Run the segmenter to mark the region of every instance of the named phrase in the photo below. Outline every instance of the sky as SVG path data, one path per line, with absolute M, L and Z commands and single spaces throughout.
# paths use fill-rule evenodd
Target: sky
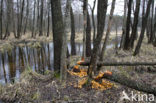
M 123 15 L 124 5 L 124 0 L 116 0 L 116 4 L 115 7 L 116 5 L 114 12 L 115 15 Z M 112 0 L 108 0 L 108 7 L 107 14 L 109 14 L 111 8 L 111 4 Z M 94 0 L 88 0 L 88 3 L 93 7 Z M 97 13 L 97 4 L 96 2 L 95 13 L 96 15 Z M 97 1 L 98 1 L 99 0 L 97 0 Z

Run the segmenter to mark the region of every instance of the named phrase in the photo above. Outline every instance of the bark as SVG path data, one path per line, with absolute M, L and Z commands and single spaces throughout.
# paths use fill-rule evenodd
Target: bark
M 150 23 L 151 21 L 150 25 L 151 24 L 150 28 L 151 26 L 150 30 L 150 34 L 149 43 L 153 43 L 154 39 L 153 28 L 153 24 L 154 12 L 154 0 L 152 0 L 152 4 L 151 8 L 152 6 L 151 10 L 152 8 L 151 13 L 152 17 L 151 15 L 151 20 Z
M 145 16 L 144 15 L 143 20 L 142 27 L 139 40 L 135 49 L 135 51 L 133 55 L 135 56 L 139 53 L 141 46 L 144 36 L 145 29 L 147 24 L 147 20 L 149 15 L 150 8 L 152 1 L 153 0 L 149 0 L 148 3 Z
M 97 21 L 97 25 L 98 23 L 97 28 L 97 34 L 94 44 L 93 52 L 91 56 L 90 64 L 88 69 L 88 73 L 89 77 L 92 77 L 92 73 L 93 75 L 94 73 L 95 72 L 98 58 L 98 55 L 100 47 L 101 42 L 103 35 L 105 25 L 105 21 L 107 9 L 107 6 L 108 0 L 98 0 L 98 6 Z
M 127 7 L 127 0 L 124 0 L 124 16 L 122 28 L 123 32 L 122 31 L 122 36 L 120 44 L 120 48 L 123 48 L 125 43 L 126 33 L 126 21 Z
M 154 38 L 154 40 L 153 44 L 156 48 L 156 7 L 155 10 L 155 20 L 154 23 L 155 21 L 154 26 L 153 32 Z
M 93 43 L 94 43 L 96 36 L 96 30 L 95 21 L 94 12 L 96 4 L 96 0 L 94 0 L 93 9 L 91 10 L 92 12 L 92 19 L 93 31 Z
M 63 35 L 63 40 L 62 38 L 63 42 L 61 56 L 61 81 L 65 81 L 67 77 L 67 61 L 66 63 L 67 59 L 66 61 L 67 55 L 66 56 L 67 52 L 67 40 L 68 28 L 70 25 L 70 14 L 71 4 L 71 0 L 67 0 L 66 6 L 65 17 L 64 23 L 65 27 L 65 30 L 63 31 L 65 31 Z
M 154 62 L 97 62 L 97 66 L 139 66 L 141 65 L 146 66 L 152 66 L 156 65 L 156 63 Z M 89 66 L 90 64 L 90 62 L 88 61 L 84 61 L 86 62 L 81 62 L 80 65 L 83 66 Z
M 129 37 L 130 31 L 131 19 L 131 15 L 132 1 L 134 0 L 129 0 L 128 7 L 127 21 L 126 24 L 126 35 L 124 47 L 123 49 L 126 50 L 130 49 L 129 48 L 130 35 Z
M 3 37 L 3 0 L 1 0 L 1 4 L 0 15 L 0 39 L 4 38 Z
M 83 3 L 83 16 L 84 22 L 83 20 L 84 24 L 83 27 L 84 25 L 83 34 L 83 50 L 82 59 L 84 59 L 86 55 L 86 34 L 87 22 L 87 18 L 88 4 L 88 0 L 84 0 Z
M 109 18 L 108 25 L 106 33 L 106 35 L 103 45 L 102 50 L 100 56 L 100 61 L 103 61 L 103 58 L 106 50 L 107 42 L 108 42 L 111 29 L 112 25 L 113 13 L 114 13 L 115 5 L 116 0 L 113 0 L 112 3 L 110 14 Z
M 40 26 L 39 31 L 39 36 L 43 36 L 43 10 L 44 4 L 44 0 L 41 0 L 41 4 L 40 17 L 40 24 L 39 28 Z
M 72 6 L 71 7 L 70 11 L 71 23 L 71 36 L 70 40 L 71 46 L 71 55 L 76 55 L 76 51 L 75 42 L 75 23 L 73 11 Z
M 156 97 L 156 88 L 154 87 L 152 87 L 152 85 L 147 84 L 143 82 L 138 82 L 137 80 L 133 80 L 119 73 L 117 73 L 113 72 L 112 75 L 104 75 L 103 78 L 110 79 L 108 80 L 114 81 L 126 86 L 131 88 L 134 89 L 138 90 L 139 91 L 145 92 L 150 94 L 154 94 Z
M 134 18 L 132 30 L 130 41 L 130 48 L 133 48 L 134 46 L 134 42 L 136 38 L 137 32 L 138 20 L 140 8 L 140 0 L 137 0 L 136 3 L 136 7 L 134 15 Z
M 86 34 L 86 57 L 90 57 L 91 55 L 91 26 L 89 13 L 87 11 L 87 21 Z
M 23 0 L 22 3 L 22 5 L 20 15 L 18 25 L 18 26 L 17 30 L 18 28 L 17 33 L 17 38 L 20 38 L 21 36 L 22 27 L 23 17 L 24 8 L 25 0 Z
M 50 6 L 48 2 L 47 6 L 48 5 L 47 9 L 48 11 L 47 10 L 48 14 L 48 21 L 47 19 L 48 23 L 47 26 L 48 24 L 47 31 L 47 37 L 49 37 L 49 33 L 50 25 Z
M 35 29 L 35 25 L 36 27 L 35 23 L 36 11 L 36 0 L 34 0 L 34 5 L 33 18 L 33 22 L 32 26 L 33 24 L 32 31 L 32 37 L 34 37 Z
M 26 18 L 24 30 L 24 35 L 25 35 L 27 27 L 28 20 L 29 14 L 29 0 L 27 0 L 27 4 L 26 15 L 27 15 Z
M 61 58 L 60 53 L 61 55 L 62 45 L 62 37 L 64 33 L 64 26 L 62 25 L 63 23 L 63 19 L 62 15 L 61 6 L 60 0 L 51 0 L 51 6 L 52 18 L 53 34 L 54 50 L 54 69 L 58 71 L 60 70 Z
M 6 1 L 7 5 L 7 14 L 6 27 L 5 34 L 3 38 L 4 39 L 10 35 L 10 25 L 11 21 L 10 23 L 11 15 L 11 1 L 9 0 Z

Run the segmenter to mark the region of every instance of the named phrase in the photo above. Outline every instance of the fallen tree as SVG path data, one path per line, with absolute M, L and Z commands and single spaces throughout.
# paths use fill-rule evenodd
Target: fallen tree
M 146 83 L 135 80 L 133 80 L 119 73 L 115 73 L 117 72 L 113 73 L 111 74 L 113 75 L 106 75 L 108 74 L 103 75 L 103 78 L 105 78 L 115 82 L 117 82 L 130 88 L 140 91 L 145 92 L 150 94 L 154 94 L 156 97 L 156 87 L 152 87 L 152 85 L 146 84 Z
M 97 66 L 142 66 L 140 65 L 148 66 L 152 66 L 156 65 L 156 62 L 99 62 L 98 61 Z M 84 66 L 89 66 L 90 62 L 89 61 L 85 61 L 83 62 L 78 62 L 79 65 Z

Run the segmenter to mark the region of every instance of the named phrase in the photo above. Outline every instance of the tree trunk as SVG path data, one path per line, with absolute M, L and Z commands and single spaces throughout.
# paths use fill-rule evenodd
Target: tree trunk
M 127 7 L 127 0 L 124 0 L 124 17 L 123 21 L 122 30 L 123 30 L 120 44 L 120 48 L 124 48 L 125 41 L 126 35 L 126 21 Z
M 48 4 L 47 8 L 48 12 L 47 10 L 48 14 L 48 20 L 47 23 L 48 21 L 47 27 L 48 25 L 47 30 L 47 37 L 49 37 L 49 33 L 50 23 L 50 7 L 48 2 L 47 6 Z
M 130 37 L 129 38 L 130 31 L 131 19 L 131 15 L 132 1 L 134 0 L 129 0 L 128 7 L 127 21 L 126 24 L 126 35 L 124 47 L 124 50 L 128 50 L 129 49 L 129 45 Z
M 86 34 L 86 57 L 90 57 L 91 55 L 91 26 L 89 13 L 87 11 L 87 21 Z
M 103 44 L 102 50 L 100 56 L 100 61 L 103 61 L 104 54 L 106 50 L 107 42 L 108 42 L 111 29 L 113 16 L 114 11 L 115 7 L 115 4 L 116 0 L 113 0 L 112 3 L 110 14 L 108 23 L 108 27 L 107 28 L 105 40 Z
M 36 0 L 34 0 L 34 5 L 33 18 L 33 22 L 32 26 L 33 24 L 32 31 L 32 37 L 34 37 L 35 29 L 35 25 L 36 27 L 35 23 L 35 19 L 36 15 L 35 17 L 36 13 Z
M 25 35 L 27 27 L 28 20 L 29 14 L 29 0 L 27 0 L 27 5 L 26 16 L 27 14 L 26 18 L 24 30 L 24 35 Z
M 62 25 L 63 23 L 63 19 L 62 15 L 61 6 L 60 0 L 51 0 L 51 5 L 52 17 L 53 33 L 54 50 L 54 69 L 58 71 L 59 73 L 60 69 L 61 59 L 60 61 L 61 57 L 61 56 L 60 53 L 61 55 L 62 45 L 62 37 L 64 33 L 64 26 Z
M 71 44 L 71 55 L 76 55 L 76 51 L 75 42 L 75 23 L 73 11 L 72 6 L 71 7 L 70 11 L 71 23 L 71 36 L 70 40 Z
M 149 43 L 153 43 L 154 40 L 153 27 L 154 14 L 154 0 L 152 0 L 152 4 L 151 8 L 152 6 L 151 15 L 151 20 L 150 18 L 151 22 L 150 24 L 151 24 L 150 28 L 151 26 L 150 30 L 150 34 Z
M 137 32 L 138 20 L 140 8 L 140 0 L 137 0 L 136 3 L 136 7 L 134 15 L 134 20 L 132 30 L 130 41 L 130 48 L 133 48 L 134 46 L 134 42 L 136 38 Z
M 114 81 L 126 86 L 131 88 L 134 89 L 144 92 L 148 93 L 153 94 L 156 96 L 156 88 L 154 87 L 152 87 L 152 85 L 147 84 L 143 82 L 139 82 L 136 80 L 129 79 L 129 78 L 119 73 L 117 73 L 113 72 L 112 75 L 104 75 L 103 78 L 110 79 L 108 80 Z
M 7 16 L 6 25 L 6 29 L 5 34 L 3 38 L 4 39 L 10 35 L 10 25 L 11 21 L 10 23 L 11 15 L 11 1 L 9 0 L 6 1 L 7 5 Z
M 135 56 L 139 53 L 141 46 L 144 36 L 145 29 L 147 24 L 147 20 L 149 15 L 150 8 L 152 1 L 153 0 L 149 0 L 148 3 L 145 16 L 143 18 L 143 22 L 141 31 L 139 40 L 135 49 L 135 51 L 133 55 Z
M 94 73 L 95 72 L 98 58 L 98 55 L 100 47 L 101 42 L 103 35 L 105 25 L 105 21 L 107 9 L 107 6 L 108 0 L 98 0 L 98 8 L 97 21 L 97 25 L 98 23 L 97 28 L 97 34 L 94 45 L 93 52 L 91 56 L 90 64 L 88 69 L 88 73 L 89 77 L 92 77 L 92 73 L 93 75 Z
M 88 0 L 84 0 L 83 3 L 83 14 L 84 22 L 83 20 L 84 24 L 83 37 L 83 50 L 82 59 L 84 59 L 86 55 L 86 34 L 87 22 L 87 18 L 88 4 Z
M 21 9 L 20 16 L 18 24 L 17 37 L 18 38 L 22 37 L 21 36 L 22 27 L 23 17 L 24 8 L 25 0 L 23 0 L 22 3 Z
M 96 36 L 96 28 L 95 23 L 94 12 L 96 4 L 96 0 L 94 0 L 94 2 L 92 12 L 92 19 L 93 31 L 93 43 L 94 43 Z
M 97 62 L 97 66 L 142 66 L 140 65 L 147 66 L 152 66 L 156 65 L 156 62 L 105 62 L 99 61 L 101 62 Z M 79 63 L 79 65 L 84 66 L 89 66 L 90 64 L 90 62 L 88 61 L 83 62 Z
M 67 0 L 66 6 L 65 17 L 64 23 L 65 27 L 65 31 L 63 35 L 63 40 L 62 38 L 63 42 L 61 56 L 61 81 L 65 81 L 67 77 L 67 61 L 66 63 L 67 59 L 66 61 L 67 57 L 67 54 L 66 56 L 67 52 L 67 40 L 68 28 L 70 25 L 70 14 L 71 4 L 71 0 Z
M 0 39 L 3 39 L 3 0 L 1 0 L 1 5 L 0 18 Z
M 155 21 L 153 30 L 154 40 L 153 44 L 156 48 L 156 6 L 155 9 L 155 16 L 154 23 Z
M 39 31 L 39 36 L 43 36 L 43 9 L 44 5 L 43 7 L 44 4 L 44 0 L 41 0 L 41 4 L 40 17 L 40 24 L 39 28 L 40 26 Z

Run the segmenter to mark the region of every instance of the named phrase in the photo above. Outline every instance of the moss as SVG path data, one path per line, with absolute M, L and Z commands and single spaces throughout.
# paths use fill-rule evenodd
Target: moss
M 45 73 L 45 75 L 48 75 L 52 72 L 48 70 L 47 70 L 43 73 Z
M 68 101 L 69 100 L 69 96 L 65 95 L 64 98 L 65 101 Z
M 14 46 L 9 43 L 4 43 L 6 44 L 2 44 L 0 48 L 0 50 L 3 54 L 5 51 L 11 52 L 14 47 L 12 47 Z
M 60 78 L 60 73 L 58 72 L 54 72 L 54 74 L 53 74 L 55 78 Z
M 34 48 L 41 48 L 42 47 L 40 43 L 41 42 L 36 42 L 34 43 L 29 47 Z
M 40 92 L 38 91 L 32 95 L 32 100 L 38 100 L 40 96 Z
M 127 71 L 126 72 L 122 66 L 120 66 L 119 69 L 122 75 L 126 77 L 130 78 L 130 77 Z M 127 69 L 127 68 L 126 67 L 126 69 Z

